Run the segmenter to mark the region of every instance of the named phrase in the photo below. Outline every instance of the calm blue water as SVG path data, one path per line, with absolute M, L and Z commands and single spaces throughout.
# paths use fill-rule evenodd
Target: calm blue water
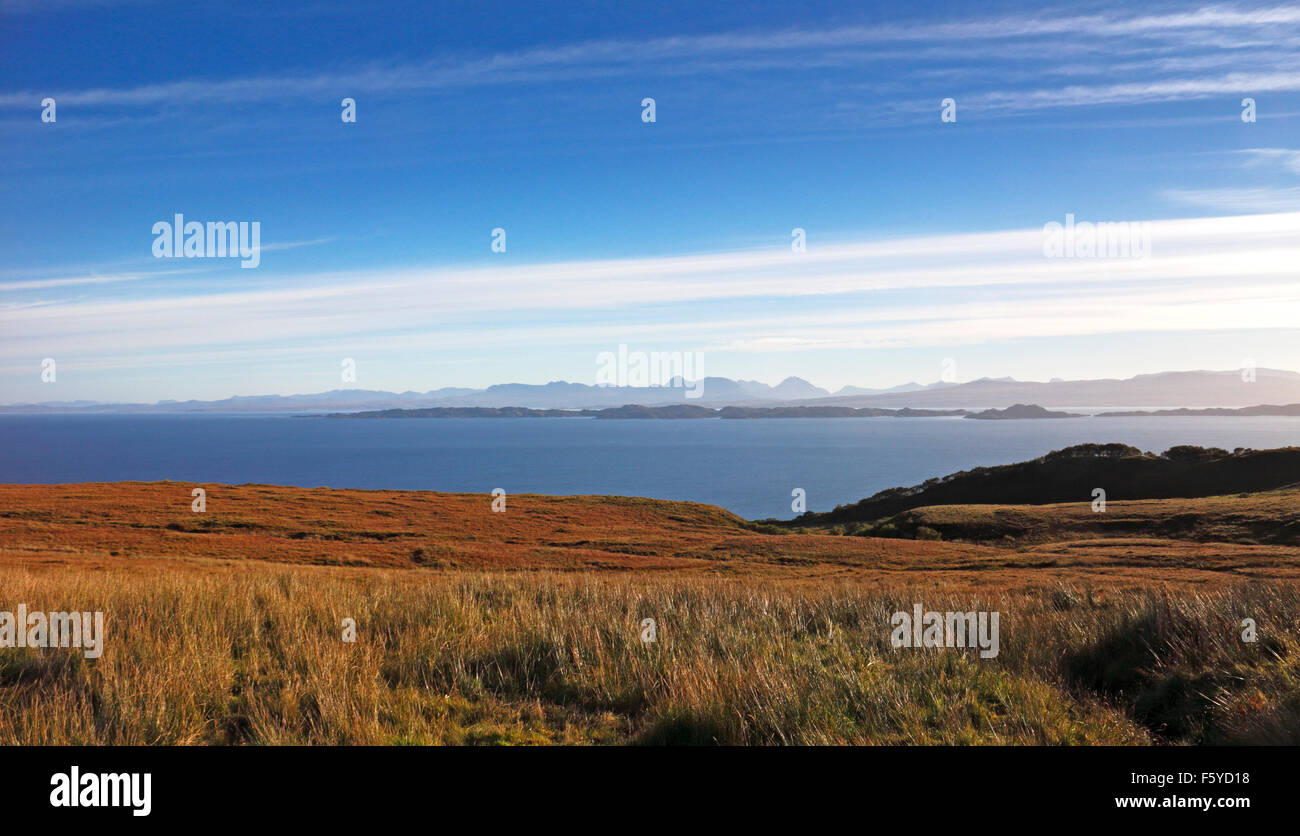
M 810 510 L 826 510 L 890 487 L 913 484 L 954 471 L 1027 459 L 1079 442 L 1121 442 L 1158 452 L 1176 444 L 1265 448 L 1300 444 L 1300 418 L 1094 418 L 1009 421 L 946 419 L 595 420 L 591 419 L 343 419 L 233 416 L 42 416 L 0 416 L 0 482 L 25 483 L 170 479 L 175 481 L 482 492 L 501 486 L 509 493 L 633 495 L 714 503 L 746 517 L 790 517 L 791 489 L 805 488 Z

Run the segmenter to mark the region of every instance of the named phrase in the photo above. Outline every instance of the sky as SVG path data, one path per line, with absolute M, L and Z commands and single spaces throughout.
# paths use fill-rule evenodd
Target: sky
M 600 353 L 618 350 L 700 352 L 704 374 L 775 383 L 793 374 L 830 389 L 1008 376 L 1028 380 L 1116 377 L 1181 369 L 1300 368 L 1300 4 L 769 3 L 304 3 L 194 4 L 101 0 L 0 0 L 0 403 L 88 400 L 145 402 L 355 388 L 401 391 L 559 380 L 595 383 Z M 156 257 L 158 222 L 257 222 L 260 246 L 256 268 L 229 257 Z M 1101 258 L 1048 250 L 1050 224 L 1107 223 L 1146 246 Z M 343 99 L 355 101 L 355 122 L 343 121 Z

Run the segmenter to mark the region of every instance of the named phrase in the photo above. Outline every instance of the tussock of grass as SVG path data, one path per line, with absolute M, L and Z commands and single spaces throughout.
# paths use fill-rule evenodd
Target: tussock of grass
M 103 610 L 107 634 L 103 657 L 89 661 L 73 650 L 0 650 L 0 744 L 530 744 L 553 743 L 827 744 L 1089 744 L 1296 742 L 1300 729 L 1299 596 L 1291 585 L 1241 586 L 1169 599 L 1148 593 L 1113 592 L 1102 598 L 1085 588 L 1060 586 L 1024 593 L 954 593 L 934 588 L 881 590 L 827 582 L 814 586 L 704 578 L 357 571 L 277 567 L 228 574 L 0 568 L 1 608 Z M 931 610 L 1000 610 L 1001 655 L 981 660 L 973 650 L 896 650 L 889 645 L 889 615 L 919 602 Z M 1239 621 L 1246 616 L 1259 621 L 1260 642 L 1241 643 Z M 658 621 L 658 642 L 646 646 L 638 638 L 643 617 Z M 357 643 L 340 640 L 345 616 L 357 619 Z
M 1300 657 L 1296 652 L 1297 627 L 1294 588 L 1247 587 L 1230 596 L 1206 595 L 1174 598 L 1150 594 L 1130 608 L 1110 613 L 1099 625 L 1101 633 L 1095 644 L 1067 656 L 1063 670 L 1074 680 L 1129 704 L 1133 716 L 1164 739 L 1201 744 L 1265 743 L 1294 745 L 1300 743 Z M 1256 643 L 1241 641 L 1242 620 L 1254 617 L 1261 629 Z

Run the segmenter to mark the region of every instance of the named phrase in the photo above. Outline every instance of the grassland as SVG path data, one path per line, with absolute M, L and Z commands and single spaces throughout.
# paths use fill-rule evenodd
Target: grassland
M 1091 530 L 1076 506 L 1033 506 L 1036 522 L 1022 537 L 981 542 L 768 531 L 711 506 L 624 498 L 510 496 L 506 513 L 492 513 L 490 496 L 209 486 L 206 513 L 190 511 L 190 484 L 125 483 L 112 485 L 0 486 L 0 607 L 105 612 L 104 655 L 90 661 L 74 650 L 0 649 L 0 743 L 67 744 L 541 744 L 545 743 L 918 744 L 1135 744 L 1300 743 L 1300 548 L 1283 538 L 1261 537 L 1249 519 L 1282 520 L 1300 496 L 1285 492 L 1238 497 L 1109 504 L 1106 518 L 1130 522 Z M 984 660 L 972 650 L 898 650 L 889 645 L 890 615 L 918 603 L 931 610 L 1000 611 L 1000 653 Z M 951 535 L 1025 509 L 951 507 L 919 510 Z M 1177 510 L 1198 514 L 1196 525 L 1159 528 Z M 640 641 L 643 618 L 658 622 L 657 642 Z M 1257 621 L 1259 641 L 1241 641 L 1244 618 Z M 356 642 L 343 642 L 344 618 L 356 619 Z
M 32 486 L 0 485 L 0 563 L 81 567 L 149 567 L 155 571 L 174 571 L 185 562 L 228 567 L 249 562 L 398 569 L 531 570 L 698 574 L 818 583 L 839 578 L 866 585 L 935 584 L 957 589 L 1027 589 L 1060 582 L 1146 588 L 1152 584 L 1211 585 L 1243 579 L 1300 579 L 1300 544 L 1293 529 L 1300 492 L 1290 491 L 1221 498 L 1110 503 L 1105 514 L 1092 514 L 1089 502 L 1044 506 L 949 506 L 921 509 L 940 529 L 965 519 L 973 542 L 916 538 L 916 530 L 883 530 L 879 536 L 831 536 L 869 530 L 850 526 L 791 531 L 750 523 L 716 506 L 625 497 L 509 496 L 505 513 L 492 513 L 490 495 L 285 488 L 267 485 L 207 486 L 206 512 L 192 512 L 190 484 L 160 482 Z M 1031 513 L 1046 521 L 1038 536 L 1008 537 L 1009 526 L 983 531 L 987 520 L 1006 522 Z M 1170 526 L 1191 514 L 1201 521 L 1195 526 Z M 1263 525 L 1272 525 L 1282 536 L 1266 536 Z M 1222 536 L 1211 542 L 1197 533 Z
M 1062 503 L 1042 505 L 935 505 L 914 509 L 871 523 L 842 526 L 836 532 L 875 537 L 936 538 L 951 542 L 979 543 L 1018 548 L 1035 544 L 1089 541 L 1085 544 L 1105 548 L 1104 541 L 1138 538 L 1201 545 L 1200 551 L 1225 557 L 1236 554 L 1226 544 L 1300 546 L 1300 491 L 1288 490 L 1195 499 L 1136 500 L 1108 504 L 1105 512 L 1094 511 L 1089 503 Z

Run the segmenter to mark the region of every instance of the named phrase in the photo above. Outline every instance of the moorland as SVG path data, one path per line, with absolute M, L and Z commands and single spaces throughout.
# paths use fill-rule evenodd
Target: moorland
M 105 613 L 104 651 L 94 660 L 69 649 L 12 648 L 0 651 L 0 742 L 44 744 L 542 744 L 709 743 L 742 744 L 1300 744 L 1300 490 L 1286 485 L 1205 495 L 1139 498 L 1117 481 L 1103 513 L 1088 496 L 1053 502 L 1002 501 L 993 479 L 977 502 L 939 503 L 923 489 L 904 508 L 865 506 L 855 514 L 752 523 L 715 506 L 624 497 L 513 495 L 495 512 L 491 495 L 162 482 L 0 486 L 0 605 Z M 995 659 L 968 649 L 897 649 L 890 644 L 890 614 L 919 604 L 934 610 L 1000 612 L 1001 643 Z M 1265 458 L 1223 451 L 1178 451 L 1152 466 L 1195 488 L 1201 466 L 1224 468 L 1220 475 L 1269 473 L 1293 453 Z M 1152 455 L 1105 449 L 1075 461 Z M 645 619 L 655 620 L 655 641 L 643 641 Z

